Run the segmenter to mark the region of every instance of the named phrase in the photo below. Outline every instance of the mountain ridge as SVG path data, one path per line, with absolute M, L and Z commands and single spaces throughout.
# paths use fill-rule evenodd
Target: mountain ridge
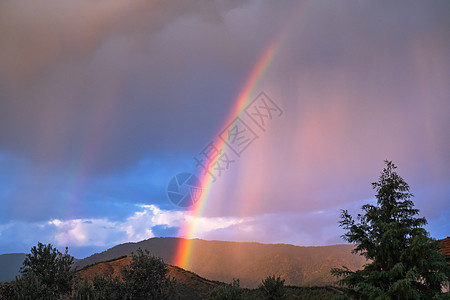
M 287 244 L 268 244 L 253 242 L 208 241 L 200 239 L 192 239 L 192 253 L 190 262 L 186 269 L 210 280 L 225 282 L 230 282 L 235 278 L 239 278 L 243 287 L 255 288 L 267 276 L 275 274 L 286 280 L 286 284 L 298 286 L 323 286 L 334 284 L 335 280 L 329 272 L 331 268 L 345 265 L 353 270 L 361 268 L 366 261 L 363 257 L 350 253 L 354 249 L 354 245 L 308 246 L 298 246 Z M 120 244 L 100 253 L 96 253 L 75 263 L 75 267 L 82 268 L 103 261 L 126 255 L 129 256 L 139 248 L 146 249 L 153 255 L 160 257 L 168 264 L 174 265 L 176 251 L 181 239 L 177 238 L 151 238 L 140 242 Z
M 286 280 L 286 284 L 298 286 L 323 286 L 333 284 L 335 279 L 328 273 L 330 268 L 346 265 L 353 269 L 360 268 L 365 261 L 358 255 L 350 254 L 354 246 L 345 244 L 326 246 L 298 246 L 284 243 L 270 244 L 255 242 L 244 242 L 191 239 L 192 251 L 190 262 L 186 269 L 212 281 L 231 282 L 235 278 L 239 278 L 243 287 L 255 288 L 266 277 L 274 274 L 279 275 Z M 129 256 L 139 248 L 149 250 L 150 254 L 162 258 L 168 265 L 175 265 L 175 255 L 182 238 L 168 237 L 158 237 L 136 242 L 128 242 L 114 246 L 106 250 L 75 261 L 74 267 L 79 270 L 87 266 L 125 256 Z M 0 268 L 4 281 L 14 280 L 26 254 L 18 254 L 19 258 L 16 264 L 15 272 L 10 271 L 5 272 L 3 266 L 6 262 L 0 263 Z

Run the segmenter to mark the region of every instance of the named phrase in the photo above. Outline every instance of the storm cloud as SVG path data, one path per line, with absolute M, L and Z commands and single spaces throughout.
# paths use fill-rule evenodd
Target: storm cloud
M 258 138 L 212 185 L 204 207 L 205 229 L 197 234 L 204 238 L 244 240 L 253 237 L 259 241 L 304 244 L 326 244 L 338 242 L 340 231 L 336 226 L 340 208 L 355 208 L 374 196 L 369 182 L 376 181 L 385 159 L 392 159 L 416 196 L 414 201 L 430 222 L 429 229 L 435 238 L 448 236 L 450 181 L 450 56 L 449 1 L 318 2 L 200 1 L 96 1 L 16 0 L 0 2 L 0 234 L 5 251 L 27 251 L 14 237 L 18 230 L 45 230 L 38 235 L 53 241 L 93 250 L 127 240 L 155 236 L 156 232 L 178 234 L 181 220 L 189 215 L 166 199 L 167 183 L 174 174 L 195 168 L 194 157 L 223 130 L 237 99 L 253 69 L 266 49 L 282 36 L 282 40 L 268 69 L 254 87 L 252 97 L 263 91 L 283 109 L 283 115 L 272 120 L 266 132 L 254 127 Z M 92 227 L 83 221 L 112 227 L 101 245 L 80 242 L 69 230 Z M 130 219 L 142 210 L 143 204 L 178 215 L 177 221 L 152 223 L 143 217 L 131 225 Z M 125 234 L 124 225 L 139 228 L 139 237 Z

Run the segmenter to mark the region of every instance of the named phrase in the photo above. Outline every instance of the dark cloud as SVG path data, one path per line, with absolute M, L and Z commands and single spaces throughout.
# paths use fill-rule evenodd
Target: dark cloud
M 139 1 L 132 4 L 124 1 L 102 2 L 92 3 L 88 1 L 73 3 L 74 8 L 63 6 L 54 1 L 48 1 L 49 6 L 19 1 L 2 3 L 5 26 L 0 26 L 4 32 L 1 36 L 5 41 L 1 49 L 3 86 L 0 96 L 2 109 L 0 113 L 0 147 L 40 163 L 67 164 L 83 163 L 88 165 L 92 172 L 113 170 L 135 162 L 147 153 L 180 153 L 208 137 L 225 117 L 226 111 L 235 94 L 238 77 L 234 78 L 220 61 L 214 62 L 215 51 L 202 50 L 198 53 L 196 31 L 208 26 L 220 26 L 222 15 L 234 7 L 240 6 L 242 2 L 205 2 L 203 6 L 198 3 L 161 1 Z M 195 24 L 192 28 L 179 27 L 166 38 L 157 36 L 164 28 L 176 26 L 178 18 Z M 212 37 L 203 42 L 208 48 L 216 37 Z M 183 45 L 177 41 L 185 35 L 190 36 Z M 15 72 L 19 72 L 26 80 L 17 80 Z M 198 56 L 209 51 L 209 58 Z M 35 18 L 28 18 L 31 13 Z
M 224 13 L 242 5 L 246 1 L 203 1 L 199 2 L 185 1 L 137 1 L 131 2 L 120 0 L 94 2 L 86 0 L 63 3 L 53 0 L 48 0 L 38 3 L 27 0 L 3 1 L 0 5 L 1 50 L 0 63 L 3 70 L 2 74 L 17 79 L 27 79 L 61 60 L 95 51 L 109 38 L 115 35 L 138 36 L 147 37 L 161 30 L 178 19 L 192 16 L 200 18 L 211 23 L 220 22 Z
M 368 135 L 377 127 L 371 126 L 387 120 L 392 124 L 396 114 L 407 106 L 423 109 L 417 98 L 429 97 L 429 116 L 421 115 L 418 124 L 431 117 L 446 118 L 441 103 L 449 92 L 448 86 L 438 78 L 447 78 L 450 65 L 446 55 L 449 45 L 444 28 L 448 27 L 448 19 L 437 9 L 417 3 L 405 9 L 386 3 L 389 9 L 374 4 L 331 6 L 311 3 L 283 8 L 266 5 L 253 5 L 254 13 L 238 2 L 228 5 L 216 1 L 200 7 L 195 2 L 178 4 L 158 1 L 128 3 L 121 1 L 90 3 L 82 0 L 71 9 L 49 0 L 49 6 L 32 4 L 24 1 L 2 3 L 5 23 L 3 38 L 8 41 L 0 51 L 4 60 L 0 118 L 0 147 L 42 164 L 82 164 L 92 172 L 108 172 L 121 170 L 148 154 L 168 156 L 198 151 L 221 127 L 234 100 L 258 56 L 283 26 L 275 24 L 279 18 L 293 18 L 289 10 L 299 9 L 297 18 L 274 65 L 281 78 L 296 78 L 304 97 L 292 96 L 294 86 L 287 80 L 281 83 L 291 99 L 287 106 L 289 110 L 298 109 L 308 114 L 304 106 L 321 104 L 323 109 L 338 100 L 352 108 L 352 125 L 356 127 L 363 122 Z M 29 79 L 22 81 L 8 80 L 21 67 L 28 68 Z M 442 128 L 443 119 L 434 121 L 440 131 L 436 139 L 448 145 L 448 138 Z M 432 57 L 441 64 L 435 70 L 420 61 Z M 334 100 L 318 92 L 333 89 L 342 96 Z M 436 80 L 424 81 L 420 75 L 429 71 Z M 8 47 L 13 47 L 24 51 L 10 51 Z M 423 86 L 418 90 L 414 88 L 420 82 Z M 430 95 L 416 95 L 425 91 Z
M 49 219 L 100 218 L 124 220 L 134 213 L 138 204 L 153 204 L 168 210 L 177 209 L 167 199 L 165 192 L 167 182 L 175 174 L 196 167 L 193 158 L 223 129 L 229 113 L 254 66 L 266 48 L 280 36 L 284 37 L 271 65 L 253 92 L 266 91 L 283 109 L 284 115 L 273 122 L 267 132 L 258 132 L 259 138 L 213 186 L 204 210 L 205 216 L 224 216 L 255 217 L 254 221 L 245 220 L 255 230 L 244 237 L 257 237 L 260 241 L 321 242 L 313 239 L 316 233 L 324 241 L 336 241 L 326 230 L 335 226 L 336 211 L 374 196 L 369 183 L 376 180 L 386 158 L 399 164 L 399 172 L 410 183 L 417 205 L 436 229 L 447 221 L 450 168 L 449 102 L 450 52 L 448 1 L 420 2 L 336 2 L 158 1 L 65 1 L 47 0 L 39 2 L 17 0 L 0 2 L 0 224 L 16 221 L 44 222 Z M 233 239 L 235 232 L 243 229 L 242 224 L 214 231 L 210 236 Z M 154 229 L 157 233 L 173 235 L 175 228 L 164 225 Z M 294 214 L 271 228 L 263 223 L 276 223 L 286 211 Z M 316 223 L 319 210 L 328 224 Z M 295 235 L 291 228 L 304 230 Z

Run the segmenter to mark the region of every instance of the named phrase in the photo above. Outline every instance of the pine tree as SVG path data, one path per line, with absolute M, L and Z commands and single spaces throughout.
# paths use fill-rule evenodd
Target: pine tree
M 353 253 L 360 253 L 369 261 L 362 270 L 352 271 L 345 267 L 331 270 L 332 274 L 339 278 L 338 282 L 346 296 L 356 299 L 430 299 L 441 296 L 441 287 L 449 278 L 450 270 L 443 255 L 439 252 L 438 243 L 430 237 L 427 231 L 422 227 L 427 223 L 426 219 L 417 217 L 419 212 L 414 206 L 408 184 L 395 172 L 396 166 L 390 161 L 385 161 L 386 165 L 378 181 L 371 184 L 376 191 L 377 205 L 365 204 L 362 209 L 366 214 L 358 214 L 356 222 L 346 209 L 342 211 L 340 225 L 346 232 L 342 237 L 347 241 L 357 245 Z

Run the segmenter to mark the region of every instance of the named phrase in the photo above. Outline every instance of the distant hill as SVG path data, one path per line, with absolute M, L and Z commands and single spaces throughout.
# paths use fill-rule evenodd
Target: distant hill
M 21 253 L 16 253 L 12 254 L 4 254 L 0 255 L 0 283 L 2 282 L 6 282 L 11 281 L 15 279 L 15 277 L 19 275 L 19 271 L 25 258 L 25 254 Z
M 235 278 L 239 278 L 243 287 L 256 288 L 265 277 L 274 274 L 278 275 L 285 279 L 287 285 L 304 286 L 325 286 L 335 283 L 335 278 L 330 275 L 330 268 L 346 266 L 353 270 L 361 268 L 366 261 L 363 257 L 351 253 L 354 245 L 342 245 L 311 247 L 303 247 L 284 244 L 266 244 L 243 242 L 208 241 L 195 239 L 193 243 L 192 257 L 188 269 L 204 277 L 215 281 L 230 282 Z M 75 262 L 79 268 L 99 262 L 109 260 L 135 252 L 138 248 L 147 249 L 152 254 L 162 258 L 167 264 L 174 264 L 174 257 L 180 238 L 153 238 L 136 243 L 127 243 L 116 246 L 106 251 Z
M 179 240 L 178 238 L 152 238 L 147 240 L 146 240 L 135 243 L 128 243 L 120 244 L 100 253 L 97 253 L 83 259 L 81 259 L 75 262 L 74 266 L 80 269 L 88 265 L 109 260 L 112 260 L 122 256 L 129 256 L 139 248 L 149 250 L 152 255 L 162 258 L 165 262 L 169 264 L 173 264 L 173 259 L 175 255 Z

